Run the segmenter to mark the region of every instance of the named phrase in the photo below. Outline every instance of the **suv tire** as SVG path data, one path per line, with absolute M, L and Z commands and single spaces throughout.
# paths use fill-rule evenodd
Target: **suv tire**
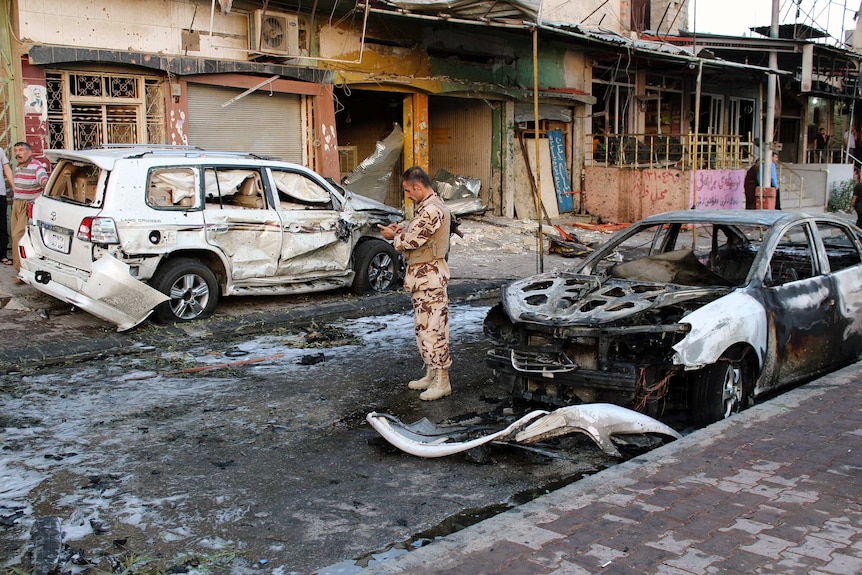
M 157 306 L 154 313 L 154 318 L 161 323 L 182 322 L 204 319 L 212 315 L 217 305 L 219 297 L 219 288 L 216 276 L 207 266 L 198 261 L 186 258 L 181 258 L 174 260 L 167 260 L 155 273 L 149 283 L 152 287 L 172 298 Z
M 371 239 L 358 244 L 354 252 L 354 267 L 355 275 L 351 290 L 354 294 L 362 294 L 368 292 L 383 292 L 396 288 L 400 279 L 399 275 L 400 270 L 397 253 L 390 243 L 381 240 Z

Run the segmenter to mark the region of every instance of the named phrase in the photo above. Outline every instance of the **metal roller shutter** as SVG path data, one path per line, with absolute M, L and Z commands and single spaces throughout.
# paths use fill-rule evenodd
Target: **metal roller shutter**
M 486 199 L 490 188 L 491 176 L 493 135 L 491 107 L 485 101 L 453 97 L 430 97 L 429 102 L 429 120 L 431 140 L 429 156 L 430 174 L 433 178 L 438 169 L 444 169 L 453 174 L 479 178 L 481 182 L 481 196 Z
M 269 89 L 249 94 L 225 107 L 221 106 L 245 90 L 189 83 L 188 88 L 188 145 L 211 149 L 248 152 L 303 164 L 302 100 L 299 95 L 276 93 L 270 94 Z

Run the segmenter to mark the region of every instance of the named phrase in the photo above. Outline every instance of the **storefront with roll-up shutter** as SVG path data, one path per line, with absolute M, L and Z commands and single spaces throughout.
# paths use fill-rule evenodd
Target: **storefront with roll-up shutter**
M 188 144 L 202 148 L 248 152 L 301 164 L 308 163 L 304 144 L 308 139 L 302 114 L 303 96 L 295 94 L 272 92 L 266 87 L 244 95 L 245 89 L 208 85 L 188 82 L 188 111 L 187 126 Z

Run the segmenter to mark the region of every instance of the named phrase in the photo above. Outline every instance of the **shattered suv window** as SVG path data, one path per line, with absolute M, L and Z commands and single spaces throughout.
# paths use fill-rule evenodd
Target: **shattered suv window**
M 205 196 L 208 209 L 219 207 L 223 208 L 262 209 L 267 208 L 267 202 L 260 171 L 252 168 L 207 168 L 205 172 Z
M 199 196 L 197 192 L 196 177 L 196 171 L 191 168 L 158 168 L 150 171 L 147 184 L 147 204 L 156 209 L 189 209 L 199 207 Z
M 332 201 L 329 191 L 319 185 L 302 174 L 279 170 L 271 170 L 282 209 L 331 209 Z
M 102 170 L 94 164 L 77 161 L 61 160 L 55 168 L 56 175 L 46 193 L 49 197 L 62 199 L 69 202 L 97 207 L 101 206 L 102 200 L 101 190 L 104 188 Z

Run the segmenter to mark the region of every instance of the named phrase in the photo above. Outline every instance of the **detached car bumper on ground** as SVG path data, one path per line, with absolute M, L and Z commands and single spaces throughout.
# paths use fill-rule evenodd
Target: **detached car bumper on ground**
M 824 214 L 806 214 L 775 211 L 689 211 L 658 214 L 624 229 L 570 272 L 545 273 L 514 282 L 503 288 L 502 302 L 490 311 L 485 322 L 485 333 L 496 343 L 487 361 L 520 398 L 559 405 L 607 401 L 666 419 L 678 413 L 701 425 L 729 416 L 762 395 L 838 368 L 859 358 L 862 343 L 862 231 L 845 220 Z
M 390 290 L 400 283 L 401 267 L 393 247 L 381 237 L 377 225 L 403 220 L 401 211 L 352 193 L 299 165 L 263 159 L 250 154 L 208 151 L 183 147 L 157 146 L 116 146 L 90 150 L 46 150 L 46 155 L 56 164 L 44 194 L 35 201 L 23 245 L 21 278 L 36 288 L 128 330 L 152 313 L 161 321 L 188 321 L 211 316 L 221 295 L 274 295 L 351 288 L 355 293 Z

